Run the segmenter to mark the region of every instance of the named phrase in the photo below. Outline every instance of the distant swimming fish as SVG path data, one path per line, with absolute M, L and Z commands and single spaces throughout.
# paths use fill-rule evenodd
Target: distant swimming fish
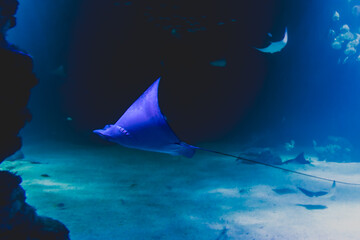
M 217 60 L 210 62 L 210 66 L 211 65 L 215 67 L 224 67 L 228 64 L 227 63 L 225 59 L 221 59 Z
M 283 39 L 280 41 L 275 42 L 271 42 L 269 46 L 265 48 L 255 48 L 258 50 L 265 53 L 271 53 L 280 52 L 286 45 L 288 41 L 288 37 L 287 28 L 285 28 L 285 33 Z
M 111 125 L 107 125 L 102 129 L 92 131 L 109 141 L 117 143 L 126 147 L 150 151 L 165 153 L 173 155 L 180 155 L 191 158 L 195 153 L 196 150 L 201 150 L 245 161 L 262 165 L 297 174 L 308 177 L 315 178 L 321 180 L 334 182 L 334 180 L 295 171 L 259 161 L 245 158 L 229 154 L 193 146 L 183 142 L 177 137 L 168 124 L 164 115 L 161 113 L 158 102 L 158 89 L 160 78 L 159 78 L 131 105 L 115 124 Z M 360 184 L 337 181 L 339 183 L 351 185 L 360 185 Z
M 298 188 L 302 193 L 309 197 L 320 197 L 326 195 L 333 195 L 335 193 L 336 183 L 335 181 L 334 181 L 330 190 L 330 191 L 326 192 L 328 191 L 319 191 L 315 192 L 307 190 L 303 188 L 299 187 Z
M 53 71 L 52 72 L 53 75 L 56 75 L 62 77 L 66 77 L 66 75 L 65 70 L 63 65 L 61 65 Z

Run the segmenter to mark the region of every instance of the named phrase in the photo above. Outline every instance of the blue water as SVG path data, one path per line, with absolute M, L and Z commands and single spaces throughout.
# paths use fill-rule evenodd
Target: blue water
M 291 239 L 355 239 L 359 232 L 348 224 L 357 220 L 359 188 L 337 186 L 337 193 L 313 199 L 299 192 L 298 188 L 313 192 L 328 192 L 331 184 L 255 165 L 243 164 L 227 158 L 201 153 L 190 159 L 126 149 L 106 142 L 92 134 L 92 130 L 101 128 L 107 124 L 116 122 L 125 111 L 158 77 L 162 77 L 159 93 L 160 108 L 172 129 L 180 139 L 188 143 L 236 155 L 242 155 L 270 163 L 292 159 L 302 152 L 312 165 L 288 164 L 290 169 L 340 181 L 359 182 L 360 110 L 360 61 L 356 60 L 360 53 L 360 47 L 354 46 L 355 53 L 347 55 L 347 46 L 360 32 L 360 15 L 356 11 L 360 1 L 280 1 L 180 1 L 127 1 L 115 0 L 97 1 L 67 0 L 59 2 L 36 0 L 20 1 L 16 27 L 9 32 L 7 39 L 32 54 L 39 83 L 32 93 L 30 104 L 33 120 L 23 131 L 25 160 L 35 160 L 45 164 L 34 166 L 25 161 L 8 167 L 13 167 L 21 173 L 32 204 L 45 213 L 51 215 L 67 224 L 74 239 L 169 239 Z M 288 42 L 284 49 L 274 54 L 263 53 L 257 50 L 283 38 L 286 27 L 288 31 Z M 349 26 L 353 39 L 343 41 L 341 49 L 334 49 L 333 43 L 345 24 Z M 44 182 L 39 176 L 48 172 L 53 182 Z M 336 214 L 347 228 L 335 224 Z M 65 210 L 52 206 L 65 201 Z M 52 204 L 36 200 L 45 195 Z M 333 21 L 335 10 L 340 14 L 339 20 Z M 99 214 L 103 225 L 97 226 Z M 93 211 L 92 218 L 87 218 L 86 214 Z M 300 214 L 299 219 L 293 219 L 294 214 Z M 285 227 L 284 221 L 293 225 Z M 312 227 L 308 222 L 317 222 Z M 323 229 L 333 227 L 330 232 Z M 271 189 L 279 189 L 279 194 Z

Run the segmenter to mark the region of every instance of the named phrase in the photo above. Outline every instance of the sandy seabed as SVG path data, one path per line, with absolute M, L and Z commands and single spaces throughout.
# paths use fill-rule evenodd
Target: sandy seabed
M 27 191 L 27 202 L 38 209 L 38 213 L 61 221 L 69 228 L 71 240 L 148 239 L 186 239 L 209 240 L 213 239 L 270 240 L 353 240 L 360 238 L 360 187 L 337 184 L 335 193 L 325 195 L 321 197 L 307 197 L 296 187 L 301 187 L 313 191 L 329 191 L 331 183 L 305 177 L 262 166 L 239 163 L 230 158 L 199 152 L 191 159 L 124 148 L 116 145 L 100 145 L 73 141 L 71 142 L 47 139 L 43 141 L 31 141 L 25 138 L 23 147 L 24 159 L 4 162 L 0 168 L 18 173 L 23 179 L 22 187 Z M 337 163 L 315 162 L 311 166 L 287 165 L 290 169 L 339 180 L 355 182 L 360 182 L 360 163 Z M 228 145 L 211 144 L 218 150 L 237 155 L 236 144 Z M 276 193 L 273 189 L 284 189 L 282 193 Z M 209 147 L 205 143 L 202 147 Z

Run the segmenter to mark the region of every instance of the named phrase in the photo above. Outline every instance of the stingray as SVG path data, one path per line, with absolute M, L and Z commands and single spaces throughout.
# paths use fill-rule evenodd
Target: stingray
M 304 152 L 300 153 L 296 158 L 289 160 L 286 161 L 282 164 L 287 164 L 291 163 L 298 164 L 310 164 L 310 161 L 306 160 L 304 156 Z
M 134 102 L 114 125 L 108 125 L 103 129 L 94 130 L 94 132 L 109 141 L 117 143 L 126 147 L 157 152 L 166 153 L 173 155 L 180 155 L 191 158 L 195 152 L 195 148 L 181 141 L 174 133 L 167 122 L 164 115 L 161 113 L 158 102 L 158 89 L 160 78 L 159 78 Z
M 283 39 L 280 41 L 275 42 L 271 42 L 269 46 L 264 48 L 255 48 L 258 50 L 265 53 L 271 53 L 280 52 L 286 45 L 288 41 L 288 37 L 287 28 L 285 28 L 285 33 Z
M 310 191 L 306 189 L 299 187 L 297 187 L 302 193 L 309 197 L 320 197 L 326 195 L 333 195 L 335 192 L 336 186 L 336 182 L 334 181 L 330 190 L 328 191 Z
M 160 79 L 159 78 L 130 106 L 115 124 L 107 125 L 102 129 L 92 131 L 108 141 L 116 143 L 126 147 L 155 152 L 165 153 L 177 156 L 184 156 L 190 158 L 194 155 L 196 150 L 201 150 L 217 154 L 234 158 L 237 160 L 241 160 L 262 165 L 316 179 L 333 182 L 333 179 L 325 178 L 308 174 L 277 166 L 271 164 L 234 155 L 216 151 L 198 147 L 188 144 L 180 140 L 175 134 L 167 122 L 166 118 L 161 112 L 158 101 L 158 90 Z M 339 183 L 351 185 L 360 185 L 360 184 L 337 181 Z

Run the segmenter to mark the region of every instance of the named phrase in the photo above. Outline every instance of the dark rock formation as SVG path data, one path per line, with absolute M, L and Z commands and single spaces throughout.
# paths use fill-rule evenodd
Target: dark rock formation
M 0 162 L 21 148 L 21 139 L 18 134 L 25 124 L 27 122 L 31 120 L 31 115 L 27 107 L 31 88 L 35 86 L 37 82 L 32 70 L 32 61 L 31 57 L 17 50 L 10 45 L 6 44 L 4 47 L 0 48 L 0 67 L 1 73 L 0 84 L 0 107 L 1 115 L 0 124 L 2 127 L 2 133 L 0 137 Z
M 16 12 L 18 4 L 17 0 L 0 0 L 0 114 L 1 112 L 0 124 L 2 131 L 0 138 L 0 162 L 20 149 L 22 144 L 19 135 L 20 130 L 23 128 L 26 122 L 30 121 L 31 115 L 27 107 L 31 89 L 37 84 L 37 80 L 33 72 L 33 63 L 31 57 L 6 41 L 5 37 L 8 30 L 16 25 L 16 20 L 14 16 Z
M 0 122 L 1 129 L 0 140 L 0 163 L 6 158 L 10 156 L 20 149 L 22 144 L 19 133 L 26 123 L 31 120 L 31 115 L 27 107 L 31 89 L 37 84 L 37 80 L 33 72 L 33 65 L 32 58 L 27 54 L 21 51 L 7 42 L 5 38 L 7 31 L 16 25 L 16 20 L 14 16 L 17 10 L 18 4 L 18 0 L 0 0 L 0 115 L 1 113 Z M 25 202 L 26 198 L 24 189 L 20 185 L 22 178 L 6 171 L 0 171 L 0 240 L 65 240 L 69 239 L 69 231 L 63 224 L 56 220 L 46 217 L 41 217 L 36 214 L 36 210 Z
M 36 214 L 36 210 L 25 202 L 26 198 L 24 189 L 20 185 L 22 178 L 6 171 L 0 171 L 0 183 L 8 183 L 6 184 L 0 184 L 0 239 L 5 240 L 65 240 L 69 239 L 69 231 L 63 224 L 56 220 L 46 217 L 39 216 Z

